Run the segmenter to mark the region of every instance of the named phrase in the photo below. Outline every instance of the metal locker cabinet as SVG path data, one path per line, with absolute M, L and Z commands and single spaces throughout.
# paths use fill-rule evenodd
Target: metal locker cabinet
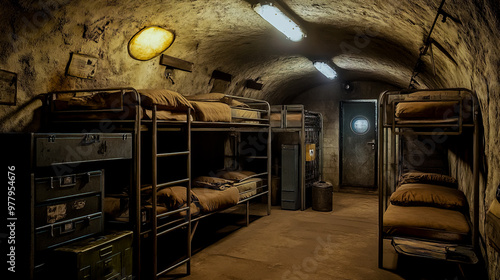
M 298 210 L 300 207 L 300 203 L 299 174 L 299 149 L 298 145 L 282 145 L 281 150 L 281 208 L 287 210 Z

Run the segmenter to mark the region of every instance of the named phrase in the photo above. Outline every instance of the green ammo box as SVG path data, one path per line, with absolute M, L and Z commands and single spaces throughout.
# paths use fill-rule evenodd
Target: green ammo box
M 52 259 L 55 273 L 57 279 L 94 280 L 115 280 L 132 279 L 132 247 L 133 235 L 132 231 L 121 231 L 85 239 L 58 248 L 54 250 L 54 258 Z

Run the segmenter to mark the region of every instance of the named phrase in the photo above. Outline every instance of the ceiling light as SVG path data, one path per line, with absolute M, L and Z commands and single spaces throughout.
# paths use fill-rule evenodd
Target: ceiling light
M 151 26 L 143 29 L 134 35 L 130 41 L 128 46 L 129 54 L 134 58 L 140 60 L 148 60 L 153 58 L 159 55 L 167 49 L 172 43 L 174 39 L 174 35 L 172 32 L 160 27 L 156 26 Z
M 334 79 L 337 75 L 336 71 L 329 65 L 328 64 L 324 62 L 317 61 L 313 63 L 314 67 L 319 71 L 325 76 L 329 79 Z
M 260 3 L 254 6 L 254 10 L 263 18 L 286 36 L 290 40 L 295 42 L 299 41 L 306 36 L 298 24 L 297 24 L 276 6 L 270 3 L 268 4 L 260 4 Z

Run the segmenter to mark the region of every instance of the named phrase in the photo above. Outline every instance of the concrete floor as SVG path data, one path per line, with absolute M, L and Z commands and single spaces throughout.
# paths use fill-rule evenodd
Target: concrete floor
M 191 275 L 180 278 L 185 280 L 206 279 L 230 280 L 243 279 L 315 279 L 368 279 L 372 280 L 381 279 L 387 280 L 406 279 L 464 279 L 456 275 L 456 266 L 442 263 L 418 263 L 407 260 L 405 265 L 400 256 L 397 270 L 379 269 L 377 265 L 377 216 L 378 197 L 374 195 L 347 193 L 334 193 L 334 208 L 332 212 L 318 212 L 311 209 L 304 211 L 286 211 L 274 206 L 271 215 L 253 220 L 249 227 L 230 226 L 218 227 L 215 220 L 209 221 L 205 224 L 201 224 L 193 242 L 194 253 L 192 258 Z M 182 267 L 173 273 L 181 273 L 186 269 Z M 266 212 L 258 209 L 253 212 Z M 241 215 L 238 221 L 241 225 Z

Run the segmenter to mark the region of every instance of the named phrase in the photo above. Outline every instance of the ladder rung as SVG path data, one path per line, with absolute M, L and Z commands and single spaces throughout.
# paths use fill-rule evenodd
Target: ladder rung
M 173 227 L 157 233 L 157 236 L 160 236 L 167 233 L 175 230 L 184 226 L 188 225 L 189 223 L 190 222 L 185 222 L 183 223 Z
M 191 153 L 188 151 L 184 151 L 180 152 L 176 152 L 166 153 L 161 153 L 157 154 L 157 157 L 166 157 L 175 156 L 184 155 L 188 155 Z
M 185 178 L 187 179 L 184 179 L 173 181 L 168 182 L 160 184 L 157 184 L 157 188 L 161 188 L 163 187 L 170 186 L 178 184 L 180 184 L 184 183 L 189 182 L 189 178 Z

